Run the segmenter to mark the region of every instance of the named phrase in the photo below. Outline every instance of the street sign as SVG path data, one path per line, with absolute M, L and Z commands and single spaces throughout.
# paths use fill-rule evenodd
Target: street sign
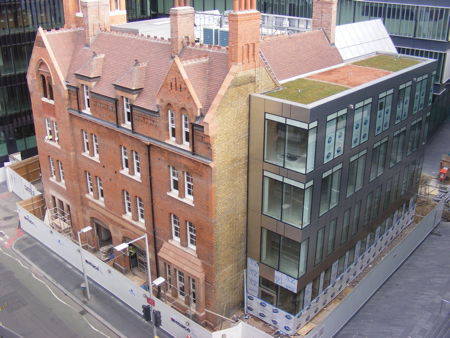
M 155 306 L 155 301 L 150 297 L 146 297 L 147 301 L 147 303 L 153 307 Z

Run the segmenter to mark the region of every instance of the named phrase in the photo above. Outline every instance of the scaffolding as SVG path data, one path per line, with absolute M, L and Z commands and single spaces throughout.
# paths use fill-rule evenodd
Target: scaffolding
M 70 214 L 64 210 L 57 207 L 53 207 L 55 208 L 48 209 L 48 217 L 49 215 L 48 223 L 52 228 L 65 235 L 72 238 L 72 226 Z

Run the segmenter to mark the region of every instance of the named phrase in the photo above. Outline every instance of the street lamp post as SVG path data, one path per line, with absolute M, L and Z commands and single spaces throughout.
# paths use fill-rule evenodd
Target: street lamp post
M 133 240 L 129 242 L 125 242 L 118 245 L 113 248 L 117 251 L 121 251 L 127 248 L 131 244 L 142 239 L 145 239 L 146 255 L 146 261 L 147 267 L 149 295 L 152 297 L 152 280 L 151 275 L 150 260 L 150 256 L 147 233 L 144 234 L 144 235 Z M 153 329 L 153 336 L 156 337 L 156 328 L 154 324 L 154 321 L 153 308 L 151 312 L 151 317 Z
M 150 264 L 150 256 L 147 233 L 144 234 L 144 235 L 133 240 L 129 242 L 125 242 L 118 245 L 113 248 L 117 251 L 121 251 L 127 248 L 131 244 L 142 239 L 145 239 L 146 253 L 147 275 L 149 288 L 150 298 L 152 295 L 151 289 L 152 283 L 151 273 Z
M 92 228 L 91 226 L 87 226 L 78 231 L 78 240 L 80 251 L 81 264 L 84 277 L 87 294 L 87 300 L 90 300 L 90 292 L 89 287 L 88 280 L 84 264 L 83 249 L 82 247 L 80 234 L 83 233 L 85 233 L 93 229 Z

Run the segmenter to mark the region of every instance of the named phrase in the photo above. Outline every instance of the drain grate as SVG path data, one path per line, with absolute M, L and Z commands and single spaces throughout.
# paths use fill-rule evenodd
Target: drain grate
M 83 315 L 87 314 L 87 312 L 84 308 L 83 310 L 79 311 L 79 314 L 83 316 Z

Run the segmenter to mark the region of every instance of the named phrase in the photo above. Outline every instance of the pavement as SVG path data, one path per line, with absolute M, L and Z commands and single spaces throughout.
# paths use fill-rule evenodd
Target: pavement
M 450 296 L 450 261 L 449 257 L 450 247 L 450 223 L 442 222 L 436 228 L 402 265 L 382 286 L 342 329 L 335 337 L 337 338 L 358 337 L 376 338 L 380 337 L 405 338 L 419 337 L 428 338 L 450 338 Z
M 49 284 L 73 304 L 72 308 L 80 308 L 72 316 L 75 322 L 79 317 L 90 317 L 92 321 L 106 328 L 107 334 L 102 336 L 117 337 L 152 337 L 153 329 L 151 323 L 145 321 L 141 316 L 102 287 L 93 281 L 89 280 L 91 299 L 86 301 L 80 286 L 84 280 L 81 273 L 38 241 L 18 229 L 18 219 L 15 204 L 20 199 L 12 193 L 7 192 L 5 183 L 0 185 L 0 253 L 4 253 L 21 261 L 14 264 L 18 266 L 21 264 L 32 272 L 45 280 L 44 284 Z M 34 308 L 29 313 L 31 317 L 43 318 L 41 325 L 37 327 L 44 332 L 46 317 L 51 321 L 59 320 L 58 316 L 62 310 L 53 306 Z M 28 332 L 22 336 L 45 337 L 96 337 L 96 332 L 88 332 L 62 325 L 59 335 L 49 334 L 32 334 Z M 27 298 L 33 297 L 42 291 L 31 292 L 10 290 L 7 292 L 4 286 L 5 277 L 1 276 L 0 301 L 3 290 L 6 296 L 20 304 L 24 303 Z M 0 312 L 0 337 L 9 337 L 8 329 L 19 333 L 22 327 L 28 327 L 33 323 L 24 323 L 24 318 L 17 320 L 6 327 L 2 327 L 2 312 Z M 20 283 L 26 284 L 30 276 L 22 275 L 11 281 L 10 285 L 17 285 L 19 290 Z M 158 329 L 156 333 L 159 338 L 172 337 L 164 331 Z M 0 255 L 0 263 L 5 261 Z M 39 312 L 39 317 L 33 314 Z M 2 265 L 0 264 L 1 273 Z M 55 311 L 59 312 L 54 315 Z
M 428 143 L 426 147 L 423 166 L 422 172 L 430 176 L 434 177 L 438 177 L 439 166 L 442 155 L 450 154 L 450 117 L 448 117 L 441 127 L 433 134 Z

